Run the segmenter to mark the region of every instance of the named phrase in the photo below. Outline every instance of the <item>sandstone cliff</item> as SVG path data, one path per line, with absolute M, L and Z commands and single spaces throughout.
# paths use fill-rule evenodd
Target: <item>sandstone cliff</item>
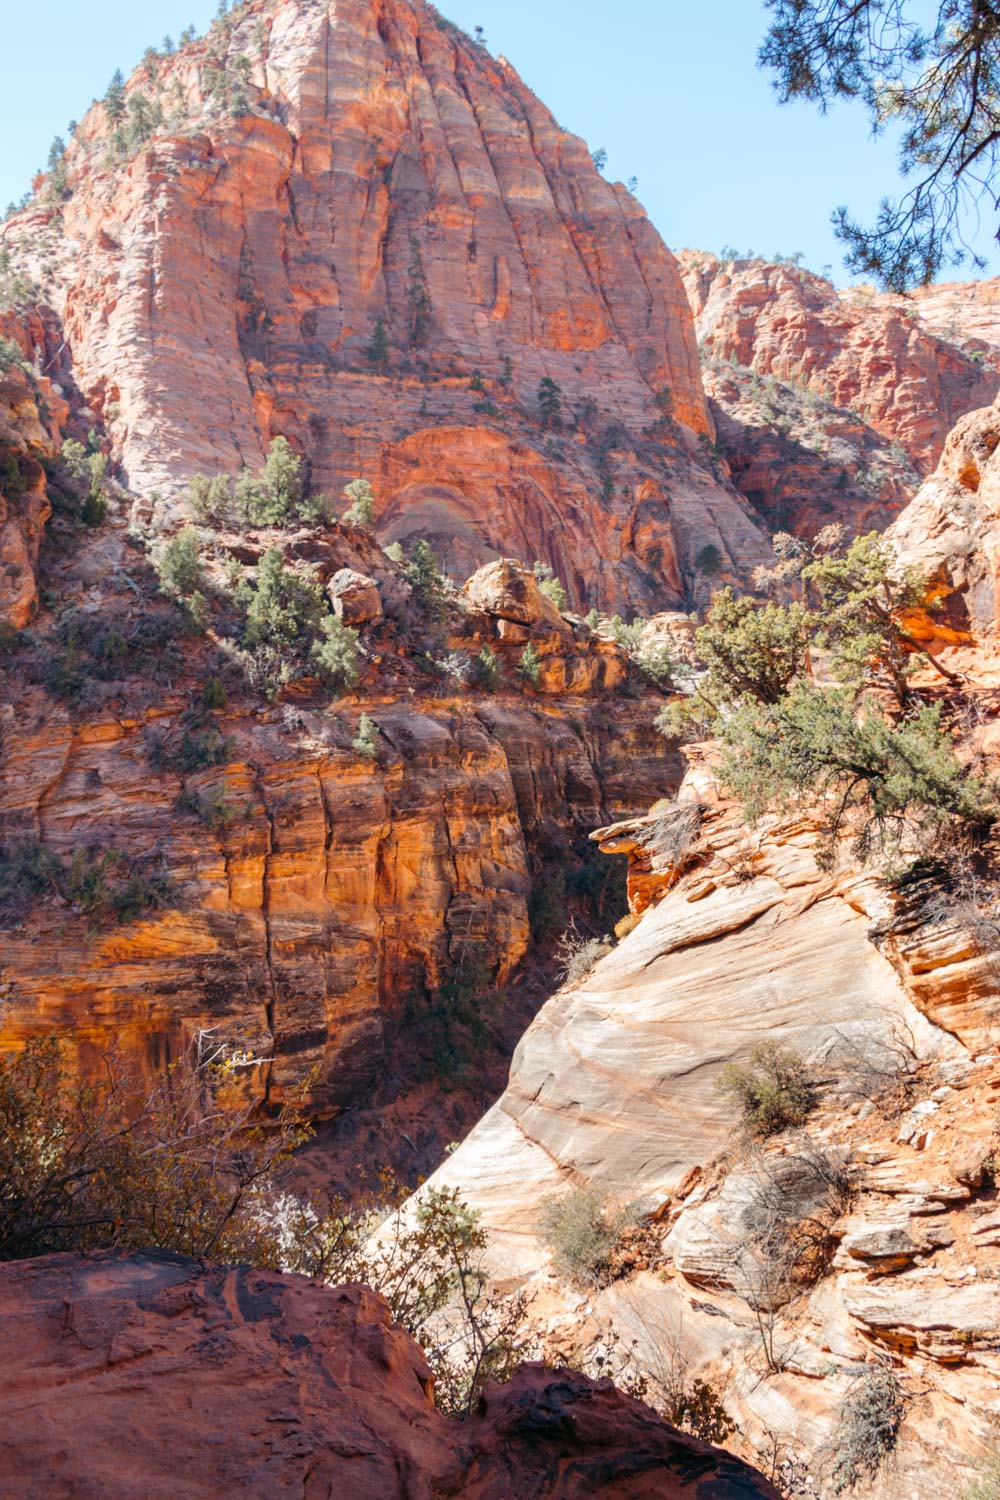
M 545 1006 L 519 1046 L 505 1094 L 431 1181 L 460 1188 L 495 1232 L 497 1273 L 537 1294 L 533 1314 L 555 1350 L 624 1375 L 641 1369 L 662 1395 L 695 1378 L 714 1380 L 738 1429 L 737 1452 L 778 1455 L 785 1494 L 826 1493 L 843 1440 L 840 1410 L 872 1359 L 890 1350 L 904 1392 L 906 1419 L 895 1462 L 861 1487 L 865 1497 L 948 1492 L 989 1435 L 995 1365 L 995 1193 L 988 1175 L 1000 1016 L 994 956 L 967 914 L 899 902 L 862 871 L 821 872 L 809 823 L 744 828 L 738 814 L 717 801 L 704 768 L 690 779 L 679 806 L 702 810 L 679 843 L 668 811 L 601 831 L 602 847 L 631 855 L 633 905 L 646 912 L 635 931 L 581 983 L 567 987 Z M 807 1132 L 746 1156 L 733 1147 L 733 1111 L 713 1086 L 721 1067 L 763 1041 L 792 1043 L 822 1071 L 825 1104 Z M 655 1227 L 611 1285 L 584 1293 L 553 1274 L 538 1205 L 582 1184 L 613 1203 L 635 1202 Z M 792 1221 L 827 1222 L 831 1260 L 781 1293 L 763 1324 L 753 1309 L 767 1304 L 752 1246 L 764 1204 L 774 1202 Z M 843 1172 L 844 1196 L 831 1206 L 830 1181 Z
M 74 532 L 47 576 L 63 604 L 59 623 L 19 636 L 5 659 L 0 776 L 0 847 L 14 863 L 0 904 L 3 1047 L 55 1030 L 71 1037 L 85 1076 L 111 1044 L 147 1079 L 204 1031 L 231 1054 L 255 1061 L 243 1074 L 251 1097 L 273 1104 L 310 1079 L 309 1108 L 326 1114 L 365 1096 L 374 1079 L 414 1050 L 399 1034 L 433 1018 L 434 998 L 470 965 L 502 987 L 527 953 L 532 936 L 528 910 L 559 875 L 557 923 L 569 921 L 566 875 L 587 877 L 587 833 L 608 817 L 638 812 L 678 777 L 679 765 L 650 726 L 655 701 L 617 643 L 560 614 L 520 565 L 499 563 L 479 574 L 436 622 L 411 606 L 403 573 L 365 534 L 343 527 L 306 529 L 286 541 L 291 555 L 307 557 L 345 610 L 344 578 L 362 582 L 362 674 L 355 693 L 336 701 L 306 677 L 270 705 L 233 668 L 221 618 L 206 635 L 187 634 L 177 608 L 164 599 L 121 519 Z M 44 878 L 26 905 L 22 848 L 74 868 L 98 890 L 107 878 L 152 880 L 155 899 L 125 923 L 89 917 Z M 475 689 L 464 675 L 484 648 L 494 654 L 495 690 Z M 201 689 L 212 676 L 229 687 L 225 706 L 204 710 Z M 231 542 L 244 558 L 259 560 L 264 542 L 246 531 Z M 529 642 L 537 657 L 536 687 L 521 677 L 517 664 Z M 376 735 L 370 751 L 355 742 L 365 713 Z
M 996 283 L 930 289 L 906 299 L 881 297 L 861 288 L 839 293 L 830 282 L 790 262 L 724 261 L 702 252 L 683 252 L 680 261 L 702 351 L 706 389 L 711 399 L 721 446 L 737 483 L 771 527 L 809 536 L 828 522 L 841 519 L 854 531 L 882 529 L 897 515 L 940 458 L 948 432 L 963 415 L 994 400 L 1000 380 L 1000 347 L 995 336 Z
M 177 1257 L 104 1255 L 87 1259 L 61 1256 L 4 1266 L 0 1272 L 0 1318 L 6 1354 L 1 1404 L 0 1483 L 10 1500 L 100 1493 L 107 1500 L 157 1500 L 182 1493 L 191 1500 L 217 1500 L 238 1492 L 269 1500 L 294 1494 L 312 1500 L 336 1494 L 346 1500 L 488 1500 L 502 1494 L 524 1500 L 654 1500 L 776 1500 L 773 1488 L 741 1462 L 678 1433 L 606 1382 L 525 1365 L 508 1387 L 488 1387 L 478 1412 L 465 1426 L 449 1421 L 433 1408 L 431 1373 L 418 1347 L 391 1321 L 387 1303 L 363 1287 L 329 1289 L 300 1279 L 243 1270 L 206 1269 Z M 58 1403 L 60 1440 L 53 1442 L 52 1404 Z
M 0 239 L 38 300 L 56 310 L 42 358 L 78 386 L 93 417 L 106 423 L 123 480 L 169 515 L 179 484 L 195 470 L 228 471 L 259 461 L 272 435 L 285 434 L 309 461 L 315 488 L 335 492 L 359 474 L 374 482 L 382 537 L 428 536 L 459 576 L 499 554 L 552 563 L 577 604 L 621 609 L 679 604 L 697 583 L 699 554 L 712 545 L 729 566 L 743 572 L 767 556 L 766 536 L 740 496 L 706 464 L 704 444 L 714 435 L 699 375 L 694 329 L 677 265 L 631 194 L 602 180 L 581 140 L 564 132 L 503 59 L 496 60 L 419 0 L 245 0 L 202 41 L 135 70 L 125 94 L 128 141 L 100 105 L 88 112 L 65 156 L 69 195 L 56 214 L 41 201 L 0 229 Z M 538 406 L 542 379 L 561 392 L 561 419 Z

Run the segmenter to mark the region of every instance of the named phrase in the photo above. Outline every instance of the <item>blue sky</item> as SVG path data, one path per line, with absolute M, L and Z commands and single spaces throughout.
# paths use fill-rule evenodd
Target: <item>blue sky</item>
M 622 0 L 613 8 L 603 0 L 444 0 L 441 10 L 465 29 L 483 25 L 491 51 L 505 54 L 566 127 L 608 151 L 608 175 L 623 180 L 637 176 L 639 197 L 669 244 L 719 250 L 724 244 L 766 255 L 802 252 L 814 270 L 832 266 L 837 281 L 847 281 L 828 219 L 834 206 L 846 202 L 858 217 L 871 218 L 882 194 L 893 192 L 897 180 L 892 142 L 871 140 L 863 110 L 843 104 L 824 119 L 807 106 L 778 107 L 768 80 L 755 67 L 755 52 L 767 24 L 763 4 L 753 0 Z M 194 23 L 203 32 L 218 0 L 101 0 L 91 7 L 76 0 L 34 0 L 4 17 L 5 75 L 0 97 L 0 206 L 20 196 L 47 155 L 49 143 L 102 92 L 115 68 L 131 69 L 147 46 Z M 1000 270 L 988 220 L 976 242 L 996 275 Z

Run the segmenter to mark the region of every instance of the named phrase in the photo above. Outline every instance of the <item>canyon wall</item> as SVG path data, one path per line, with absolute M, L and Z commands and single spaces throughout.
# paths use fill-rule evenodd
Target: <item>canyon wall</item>
M 1000 383 L 1000 350 L 995 317 L 998 290 L 996 282 L 926 289 L 906 298 L 890 298 L 861 287 L 838 291 L 831 282 L 793 263 L 745 259 L 725 261 L 704 252 L 684 251 L 679 258 L 701 346 L 704 378 L 722 450 L 733 478 L 771 530 L 786 530 L 807 538 L 829 523 L 840 521 L 853 533 L 885 528 L 900 513 L 941 456 L 948 433 L 961 417 L 993 401 Z
M 698 582 L 698 556 L 710 545 L 738 572 L 767 558 L 767 538 L 747 505 L 705 457 L 713 427 L 702 388 L 693 325 L 678 267 L 634 197 L 600 177 L 582 140 L 563 131 L 503 59 L 495 59 L 418 0 L 338 0 L 322 4 L 249 0 L 201 41 L 135 71 L 125 92 L 164 116 L 146 144 L 125 160 L 115 160 L 113 128 L 102 105 L 89 110 L 66 154 L 70 194 L 54 220 L 41 202 L 0 228 L 2 244 L 60 322 L 43 357 L 76 385 L 91 416 L 106 425 L 121 476 L 134 492 L 157 496 L 159 524 L 169 521 L 186 477 L 258 464 L 272 436 L 286 435 L 310 464 L 313 486 L 334 493 L 359 474 L 374 483 L 383 538 L 428 537 L 457 577 L 499 554 L 553 564 L 577 605 L 642 610 L 679 604 Z M 222 106 L 219 81 L 240 76 L 244 104 Z M 562 416 L 540 409 L 540 382 L 556 382 Z

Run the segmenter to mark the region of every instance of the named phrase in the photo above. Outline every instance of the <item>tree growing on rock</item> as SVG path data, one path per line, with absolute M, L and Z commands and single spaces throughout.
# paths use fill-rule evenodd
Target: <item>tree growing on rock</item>
M 357 479 L 345 485 L 344 494 L 351 504 L 342 518 L 345 524 L 360 529 L 365 529 L 371 526 L 374 515 L 375 496 L 370 482 L 364 479 Z
M 541 380 L 538 391 L 538 401 L 543 427 L 549 430 L 558 430 L 562 424 L 562 392 L 557 383 L 550 377 L 546 376 Z

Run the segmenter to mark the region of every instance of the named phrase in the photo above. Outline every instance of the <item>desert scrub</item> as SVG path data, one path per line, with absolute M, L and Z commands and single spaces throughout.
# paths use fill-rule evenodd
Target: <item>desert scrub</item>
M 743 1128 L 750 1137 L 764 1139 L 804 1122 L 817 1104 L 816 1089 L 809 1066 L 794 1049 L 769 1041 L 752 1049 L 748 1065 L 729 1064 L 722 1071 L 717 1083 L 718 1090 L 738 1106 Z
M 567 1194 L 548 1199 L 542 1206 L 538 1222 L 542 1239 L 549 1248 L 557 1271 L 569 1280 L 599 1286 L 608 1284 L 616 1278 L 613 1263 L 624 1237 L 636 1224 L 636 1214 L 632 1206 L 614 1206 L 595 1185 L 576 1187 Z
M 147 911 L 165 905 L 169 895 L 169 880 L 165 871 L 149 860 L 137 859 L 121 849 L 80 848 L 68 860 L 35 839 L 25 838 L 0 847 L 0 920 L 17 921 L 24 917 L 35 901 L 47 893 L 85 917 L 91 927 L 98 929 L 134 921 Z
M 895 1449 L 905 1412 L 905 1400 L 899 1379 L 889 1364 L 878 1363 L 869 1366 L 855 1383 L 842 1404 L 837 1437 L 839 1456 L 833 1470 L 833 1487 L 836 1495 L 855 1488 L 863 1479 L 872 1480 Z
M 559 942 L 558 955 L 563 982 L 570 985 L 578 984 L 586 978 L 599 961 L 613 951 L 613 944 L 609 937 L 586 936 L 580 933 L 574 925 L 566 930 Z
M 378 725 L 367 713 L 362 713 L 357 731 L 352 741 L 352 747 L 361 758 L 373 762 L 378 759 L 380 746 Z

